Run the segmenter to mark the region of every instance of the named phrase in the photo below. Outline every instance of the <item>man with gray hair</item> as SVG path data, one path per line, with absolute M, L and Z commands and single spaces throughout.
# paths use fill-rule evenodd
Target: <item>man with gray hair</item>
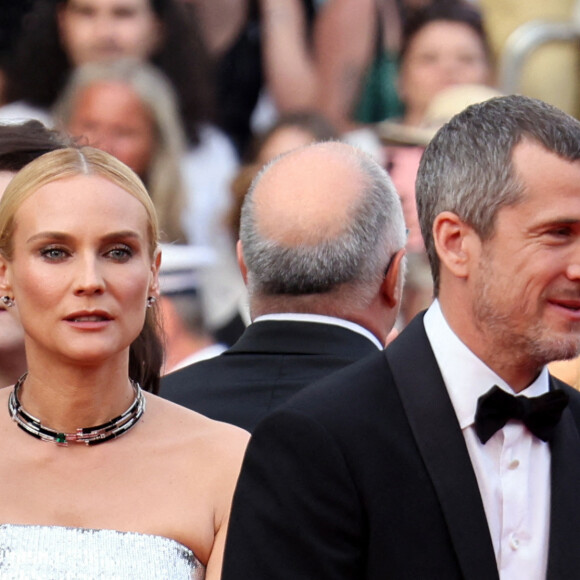
M 399 198 L 386 172 L 366 154 L 346 144 L 329 142 L 306 146 L 279 157 L 266 166 L 255 179 L 247 195 L 242 209 L 238 258 L 248 290 L 252 323 L 232 347 L 216 358 L 191 365 L 162 379 L 160 395 L 213 418 L 251 430 L 262 417 L 308 384 L 383 348 L 396 320 L 402 291 L 406 232 Z
M 549 375 L 546 364 L 555 359 L 575 356 L 580 350 L 580 122 L 543 102 L 510 95 L 467 108 L 441 129 L 424 152 L 416 186 L 420 223 L 431 263 L 437 298 L 427 312 L 417 316 L 388 348 L 313 385 L 261 422 L 250 441 L 233 501 L 222 580 L 332 579 L 561 580 L 580 577 L 580 394 Z

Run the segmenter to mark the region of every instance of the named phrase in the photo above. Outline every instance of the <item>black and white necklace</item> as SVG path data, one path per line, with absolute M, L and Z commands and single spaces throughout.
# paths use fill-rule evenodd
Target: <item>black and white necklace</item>
M 34 437 L 43 441 L 53 442 L 60 446 L 66 446 L 70 443 L 82 443 L 89 446 L 100 444 L 118 437 L 130 430 L 139 420 L 145 411 L 146 403 L 141 387 L 138 383 L 131 381 L 135 394 L 135 398 L 127 410 L 120 415 L 101 425 L 85 428 L 78 428 L 74 433 L 66 433 L 57 431 L 45 426 L 35 417 L 24 410 L 18 398 L 18 393 L 26 378 L 26 373 L 18 381 L 9 397 L 8 406 L 10 416 L 22 430 Z

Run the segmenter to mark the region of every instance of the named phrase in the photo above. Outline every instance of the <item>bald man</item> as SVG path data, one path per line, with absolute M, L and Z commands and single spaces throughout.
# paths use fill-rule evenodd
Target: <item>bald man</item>
M 383 348 L 397 317 L 402 290 L 405 226 L 399 198 L 386 172 L 367 155 L 348 145 L 332 142 L 311 145 L 289 152 L 266 165 L 253 182 L 242 207 L 238 261 L 248 289 L 252 322 L 235 345 L 216 358 L 191 365 L 162 379 L 160 395 L 215 419 L 234 424 L 251 431 L 266 414 L 312 382 Z

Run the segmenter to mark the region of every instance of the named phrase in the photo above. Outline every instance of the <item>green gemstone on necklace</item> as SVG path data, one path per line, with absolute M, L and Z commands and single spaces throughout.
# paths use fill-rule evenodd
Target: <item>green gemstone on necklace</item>
M 87 445 L 94 445 L 106 442 L 116 438 L 129 431 L 140 419 L 145 411 L 146 401 L 138 382 L 130 381 L 134 391 L 135 398 L 129 407 L 120 415 L 99 426 L 84 428 L 77 428 L 74 433 L 59 432 L 42 425 L 40 420 L 29 414 L 23 409 L 18 398 L 18 392 L 21 388 L 26 376 L 26 372 L 17 382 L 9 396 L 8 405 L 9 414 L 13 421 L 17 423 L 18 427 L 37 439 L 55 443 L 61 446 L 67 446 L 71 443 L 81 443 Z

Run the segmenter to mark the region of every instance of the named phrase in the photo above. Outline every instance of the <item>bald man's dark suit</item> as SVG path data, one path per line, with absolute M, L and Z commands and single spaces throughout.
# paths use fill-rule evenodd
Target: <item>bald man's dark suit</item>
M 199 412 L 211 418 L 234 424 L 251 431 L 260 419 L 309 384 L 378 350 L 374 343 L 359 333 L 337 325 L 314 322 L 270 320 L 256 322 L 247 327 L 240 339 L 229 349 L 217 357 L 196 363 L 165 376 L 161 381 L 160 396 Z
M 249 446 L 235 494 L 225 554 L 223 580 L 404 580 L 493 580 L 498 578 L 494 553 L 478 485 L 461 430 L 424 329 L 421 315 L 386 349 L 309 387 L 258 425 Z M 580 579 L 580 393 L 552 378 L 550 387 L 566 389 L 571 399 L 552 441 L 552 493 L 548 579 L 557 580 Z

